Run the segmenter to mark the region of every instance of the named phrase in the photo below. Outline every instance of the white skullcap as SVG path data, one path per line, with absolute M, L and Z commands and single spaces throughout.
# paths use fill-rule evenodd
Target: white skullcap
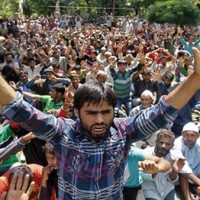
M 144 95 L 149 96 L 153 99 L 152 100 L 154 99 L 153 94 L 150 90 L 144 90 L 141 95 Z
M 199 133 L 199 130 L 197 125 L 192 122 L 188 122 L 190 123 L 185 124 L 183 128 L 182 132 L 187 131 L 191 131 Z
M 105 55 L 112 56 L 112 53 L 108 51 L 107 52 L 106 50 Z

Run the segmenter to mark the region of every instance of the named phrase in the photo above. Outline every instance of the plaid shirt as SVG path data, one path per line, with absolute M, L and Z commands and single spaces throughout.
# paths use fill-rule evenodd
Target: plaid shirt
M 103 141 L 97 142 L 87 137 L 82 131 L 79 120 L 73 121 L 69 119 L 60 118 L 56 118 L 52 115 L 48 115 L 41 112 L 22 100 L 22 96 L 19 92 L 17 97 L 13 102 L 3 107 L 3 112 L 6 117 L 22 124 L 23 127 L 31 131 L 42 138 L 53 143 L 55 148 L 56 155 L 58 162 L 58 174 L 59 200 L 98 200 L 118 200 L 123 199 L 122 193 L 123 185 L 123 180 L 125 161 L 129 149 L 132 142 L 138 140 L 142 139 L 150 135 L 158 129 L 164 126 L 175 118 L 177 114 L 177 110 L 166 104 L 163 97 L 157 105 L 146 110 L 131 118 L 119 118 L 114 119 L 107 138 Z

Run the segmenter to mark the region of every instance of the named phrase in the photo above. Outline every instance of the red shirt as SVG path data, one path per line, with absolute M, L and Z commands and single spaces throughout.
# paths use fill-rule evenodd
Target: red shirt
M 30 198 L 28 199 L 33 200 L 38 200 L 38 196 L 40 189 L 41 182 L 42 178 L 42 172 L 43 166 L 35 164 L 31 164 L 27 165 L 31 170 L 33 174 L 34 178 L 35 185 L 32 192 Z M 8 178 L 11 170 L 9 170 L 0 177 L 0 194 L 4 192 L 4 191 L 8 191 L 9 187 L 9 183 Z

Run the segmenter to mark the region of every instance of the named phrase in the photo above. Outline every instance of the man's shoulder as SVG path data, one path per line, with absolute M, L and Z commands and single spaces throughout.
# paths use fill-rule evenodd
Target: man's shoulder
M 50 101 L 55 100 L 49 95 L 41 95 L 40 99 L 43 100 Z

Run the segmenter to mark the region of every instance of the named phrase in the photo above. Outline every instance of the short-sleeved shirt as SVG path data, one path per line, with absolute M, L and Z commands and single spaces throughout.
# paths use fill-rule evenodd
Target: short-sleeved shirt
M 149 154 L 145 151 L 141 149 L 135 147 L 131 147 L 131 149 L 126 160 L 125 170 L 124 181 L 124 186 L 129 188 L 136 187 L 140 186 L 142 183 L 142 179 L 139 173 L 138 162 L 139 161 L 144 161 L 146 156 Z

